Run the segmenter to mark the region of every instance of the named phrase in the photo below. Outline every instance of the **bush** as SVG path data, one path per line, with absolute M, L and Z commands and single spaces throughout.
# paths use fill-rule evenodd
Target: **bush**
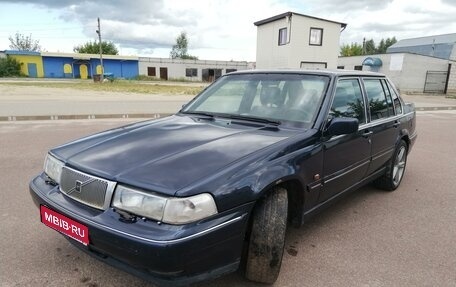
M 15 77 L 22 76 L 21 69 L 21 63 L 17 60 L 8 56 L 5 58 L 0 58 L 0 77 Z

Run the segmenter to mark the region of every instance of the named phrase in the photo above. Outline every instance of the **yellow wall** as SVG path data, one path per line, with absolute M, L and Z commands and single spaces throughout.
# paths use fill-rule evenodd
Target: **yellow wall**
M 11 57 L 16 59 L 23 64 L 21 66 L 21 70 L 25 75 L 29 75 L 28 71 L 28 67 L 27 64 L 30 63 L 35 63 L 37 68 L 37 77 L 41 78 L 44 77 L 44 73 L 42 57 L 41 56 L 23 55 L 10 55 Z

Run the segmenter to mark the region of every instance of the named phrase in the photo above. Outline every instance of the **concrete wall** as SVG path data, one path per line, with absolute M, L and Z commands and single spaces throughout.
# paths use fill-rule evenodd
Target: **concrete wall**
M 339 53 L 339 43 L 341 26 L 340 24 L 293 14 L 290 20 L 286 17 L 267 23 L 257 26 L 257 38 L 256 65 L 258 69 L 283 68 L 291 68 L 300 69 L 302 62 L 317 63 L 326 63 L 328 69 L 335 69 L 337 65 L 337 57 Z M 323 37 L 321 46 L 314 46 L 309 44 L 309 36 L 311 28 L 319 28 L 323 29 Z M 279 35 L 279 30 L 283 28 L 287 28 L 288 36 L 288 43 L 284 45 L 279 45 L 278 39 Z
M 423 92 L 425 84 L 427 71 L 447 71 L 448 67 L 448 60 L 414 54 L 404 53 L 393 53 L 391 54 L 369 55 L 349 57 L 339 57 L 338 66 L 344 66 L 344 69 L 353 70 L 355 66 L 362 65 L 362 62 L 368 57 L 373 57 L 380 58 L 384 64 L 378 68 L 373 67 L 363 66 L 363 70 L 379 72 L 387 75 L 401 92 Z
M 167 68 L 168 79 L 184 79 L 190 81 L 202 81 L 202 69 L 221 69 L 222 75 L 227 73 L 227 69 L 236 70 L 245 70 L 253 68 L 250 62 L 238 61 L 227 61 L 193 60 L 174 59 L 164 58 L 157 58 L 139 57 L 139 75 L 148 75 L 148 67 L 155 68 L 156 74 L 155 78 L 160 78 L 160 68 Z M 197 76 L 193 77 L 186 77 L 186 69 L 197 69 Z

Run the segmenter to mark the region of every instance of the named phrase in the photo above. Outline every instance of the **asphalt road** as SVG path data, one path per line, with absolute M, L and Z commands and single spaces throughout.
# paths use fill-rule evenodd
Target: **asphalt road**
M 418 115 L 419 138 L 409 158 L 405 177 L 400 188 L 392 193 L 385 193 L 367 186 L 351 194 L 314 218 L 300 229 L 289 228 L 281 275 L 274 286 L 456 286 L 456 191 L 456 128 L 456 112 L 423 112 Z M 51 147 L 91 133 L 127 123 L 132 120 L 101 120 L 37 122 L 0 122 L 0 286 L 153 286 L 146 282 L 102 263 L 78 251 L 56 232 L 40 223 L 38 208 L 33 204 L 28 191 L 28 181 L 41 170 L 46 151 Z M 264 286 L 245 281 L 238 272 L 198 286 Z

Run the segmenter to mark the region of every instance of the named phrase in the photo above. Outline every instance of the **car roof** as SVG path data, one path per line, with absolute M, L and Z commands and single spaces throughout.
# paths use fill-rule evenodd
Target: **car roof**
M 319 70 L 303 69 L 276 69 L 266 70 L 259 69 L 255 70 L 244 70 L 230 73 L 230 75 L 239 74 L 300 74 L 307 75 L 311 74 L 314 75 L 337 76 L 362 76 L 381 77 L 385 77 L 384 74 L 367 71 L 348 70 L 342 69 L 323 69 Z

